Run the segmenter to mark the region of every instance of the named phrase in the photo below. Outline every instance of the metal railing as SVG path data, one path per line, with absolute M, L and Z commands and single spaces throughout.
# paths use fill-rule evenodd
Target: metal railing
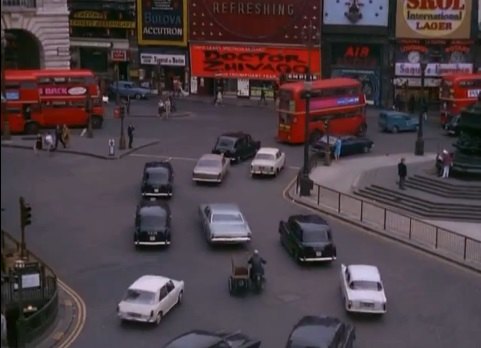
M 35 9 L 37 6 L 37 0 L 2 0 L 2 10 L 6 9 L 7 8 L 20 8 Z
M 15 272 L 14 265 L 10 263 L 19 257 L 20 253 L 20 243 L 13 236 L 2 230 L 1 233 L 2 269 L 2 277 L 6 276 L 1 287 L 1 296 L 2 304 L 7 308 L 17 307 L 22 311 L 25 305 L 39 308 L 33 314 L 18 318 L 16 325 L 17 333 L 17 347 L 24 347 L 25 345 L 41 335 L 46 331 L 55 319 L 58 311 L 58 287 L 57 278 L 53 270 L 49 267 L 38 257 L 27 249 L 23 260 L 26 266 L 38 263 L 41 276 L 41 286 L 34 288 L 27 288 L 19 289 L 18 282 L 18 274 Z
M 407 215 L 394 209 L 390 209 L 378 204 L 340 192 L 318 184 L 314 183 L 313 193 L 307 197 L 296 197 L 296 201 L 326 208 L 334 214 L 344 216 L 391 237 L 407 242 L 415 246 L 465 265 L 481 272 L 481 241 L 463 235 Z M 296 196 L 299 191 L 298 180 L 296 186 Z

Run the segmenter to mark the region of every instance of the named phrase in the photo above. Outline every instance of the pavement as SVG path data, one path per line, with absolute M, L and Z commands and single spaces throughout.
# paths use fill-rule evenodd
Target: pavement
M 423 156 L 418 156 L 408 153 L 401 153 L 399 154 L 367 157 L 349 158 L 342 158 L 338 161 L 333 161 L 331 166 L 318 166 L 312 170 L 310 176 L 313 181 L 318 184 L 346 194 L 351 194 L 358 189 L 374 183 L 380 186 L 393 189 L 397 189 L 396 181 L 397 179 L 397 165 L 401 158 L 405 158 L 408 169 L 408 176 L 424 171 L 427 165 L 433 165 L 437 153 L 427 153 Z M 444 229 L 450 230 L 477 240 L 481 241 L 481 226 L 479 223 L 457 222 L 440 220 L 420 219 Z
M 94 136 L 93 138 L 89 138 L 80 136 L 80 130 L 75 130 L 71 136 L 71 140 L 69 146 L 64 149 L 60 143 L 57 150 L 50 153 L 45 149 L 44 149 L 39 152 L 39 156 L 55 156 L 59 154 L 73 154 L 86 156 L 108 160 L 116 160 L 124 157 L 143 148 L 157 144 L 160 140 L 156 139 L 142 138 L 134 138 L 133 144 L 132 148 L 123 150 L 118 150 L 118 139 L 115 139 L 116 143 L 116 149 L 113 155 L 109 155 L 109 148 L 108 144 L 110 138 L 103 136 Z M 36 141 L 34 136 L 12 136 L 10 140 L 1 140 L 1 146 L 5 147 L 26 149 L 33 152 L 33 147 Z

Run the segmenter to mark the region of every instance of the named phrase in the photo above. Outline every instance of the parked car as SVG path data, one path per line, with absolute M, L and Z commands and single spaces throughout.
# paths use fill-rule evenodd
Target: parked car
M 455 115 L 457 116 L 453 116 L 445 125 L 444 128 L 447 134 L 449 135 L 458 136 L 460 132 L 460 126 L 459 128 L 460 123 L 461 115 Z
M 285 153 L 276 148 L 263 147 L 258 150 L 251 164 L 250 171 L 252 176 L 257 175 L 268 175 L 277 176 L 284 167 L 286 161 L 286 157 Z
M 286 348 L 313 348 L 317 347 L 321 348 L 352 348 L 356 337 L 355 328 L 351 324 L 345 323 L 338 319 L 333 317 L 323 316 L 305 316 L 295 325 L 289 336 L 286 346 Z
M 261 341 L 253 339 L 238 331 L 234 332 L 213 332 L 202 330 L 194 330 L 183 334 L 175 338 L 165 345 L 164 348 L 259 348 L 261 345 Z
M 285 249 L 294 257 L 296 261 L 303 262 L 332 261 L 336 259 L 337 255 L 336 247 L 333 241 L 330 225 L 324 219 L 317 215 L 292 215 L 285 221 L 280 221 L 279 226 L 280 240 Z
M 232 132 L 230 133 L 226 133 L 219 136 L 213 149 L 211 153 L 218 154 L 223 154 L 232 161 L 238 163 L 249 158 L 254 157 L 256 153 L 259 149 L 261 144 L 260 141 L 254 141 L 250 135 L 246 133 L 242 132 Z
M 382 111 L 379 113 L 378 124 L 381 131 L 386 132 L 396 133 L 404 131 L 416 131 L 419 125 L 419 121 L 418 116 L 412 115 L 407 113 L 396 111 Z
M 212 182 L 221 183 L 225 176 L 227 175 L 229 166 L 231 162 L 222 155 L 214 154 L 204 154 L 197 162 L 193 170 L 193 174 L 192 179 L 195 182 Z
M 384 288 L 378 268 L 371 265 L 347 265 L 341 264 L 341 289 L 346 311 L 351 312 L 355 312 L 379 314 L 384 314 L 387 310 L 387 300 L 385 295 Z
M 159 324 L 164 316 L 176 305 L 180 305 L 182 303 L 184 288 L 184 281 L 176 280 L 161 276 L 155 275 L 144 275 L 136 280 L 128 289 L 124 297 L 117 306 L 117 311 L 119 318 L 123 321 L 134 321 Z
M 117 82 L 113 82 L 110 87 L 110 92 L 112 95 L 116 95 L 118 91 L 118 93 L 121 98 L 125 98 L 127 97 L 134 98 L 138 100 L 142 99 L 146 99 L 152 94 L 150 89 L 138 86 L 132 81 L 119 81 Z
M 135 220 L 134 245 L 138 246 L 143 245 L 170 245 L 171 241 L 171 212 L 169 206 L 165 203 L 161 201 L 143 201 L 137 206 Z
M 203 230 L 209 243 L 214 244 L 218 243 L 223 244 L 227 243 L 232 244 L 237 244 L 249 242 L 251 239 L 252 233 L 250 228 L 240 209 L 236 204 L 226 203 L 217 203 L 215 204 L 202 204 L 199 208 L 199 214 Z
M 374 145 L 373 141 L 365 137 L 358 137 L 349 135 L 341 136 L 328 136 L 324 135 L 315 142 L 311 147 L 311 151 L 319 153 L 325 153 L 329 142 L 330 153 L 332 157 L 334 156 L 335 144 L 338 138 L 341 140 L 341 151 L 340 155 L 343 156 L 362 153 L 369 153 Z
M 141 188 L 141 193 L 143 197 L 151 199 L 162 197 L 171 197 L 173 194 L 173 183 L 174 173 L 173 168 L 170 162 L 161 162 L 157 161 L 155 162 L 147 162 L 144 166 Z

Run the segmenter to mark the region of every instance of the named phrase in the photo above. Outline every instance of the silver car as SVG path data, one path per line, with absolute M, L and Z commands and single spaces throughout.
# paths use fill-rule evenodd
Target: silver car
M 204 204 L 200 206 L 199 211 L 202 227 L 207 239 L 210 243 L 233 244 L 238 244 L 250 242 L 252 233 L 247 222 L 244 217 L 239 208 L 236 204 L 222 203 L 218 203 L 216 204 Z
M 196 166 L 194 167 L 192 180 L 196 182 L 214 182 L 221 183 L 226 174 L 227 174 L 230 163 L 223 155 L 213 154 L 205 154 L 198 160 Z

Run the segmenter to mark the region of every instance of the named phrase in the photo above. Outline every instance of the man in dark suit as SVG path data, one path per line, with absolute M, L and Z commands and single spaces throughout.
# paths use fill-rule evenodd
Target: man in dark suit
M 405 159 L 403 158 L 402 157 L 398 165 L 399 186 L 399 187 L 402 191 L 403 190 L 405 189 L 404 185 L 407 174 L 407 167 L 405 163 Z

